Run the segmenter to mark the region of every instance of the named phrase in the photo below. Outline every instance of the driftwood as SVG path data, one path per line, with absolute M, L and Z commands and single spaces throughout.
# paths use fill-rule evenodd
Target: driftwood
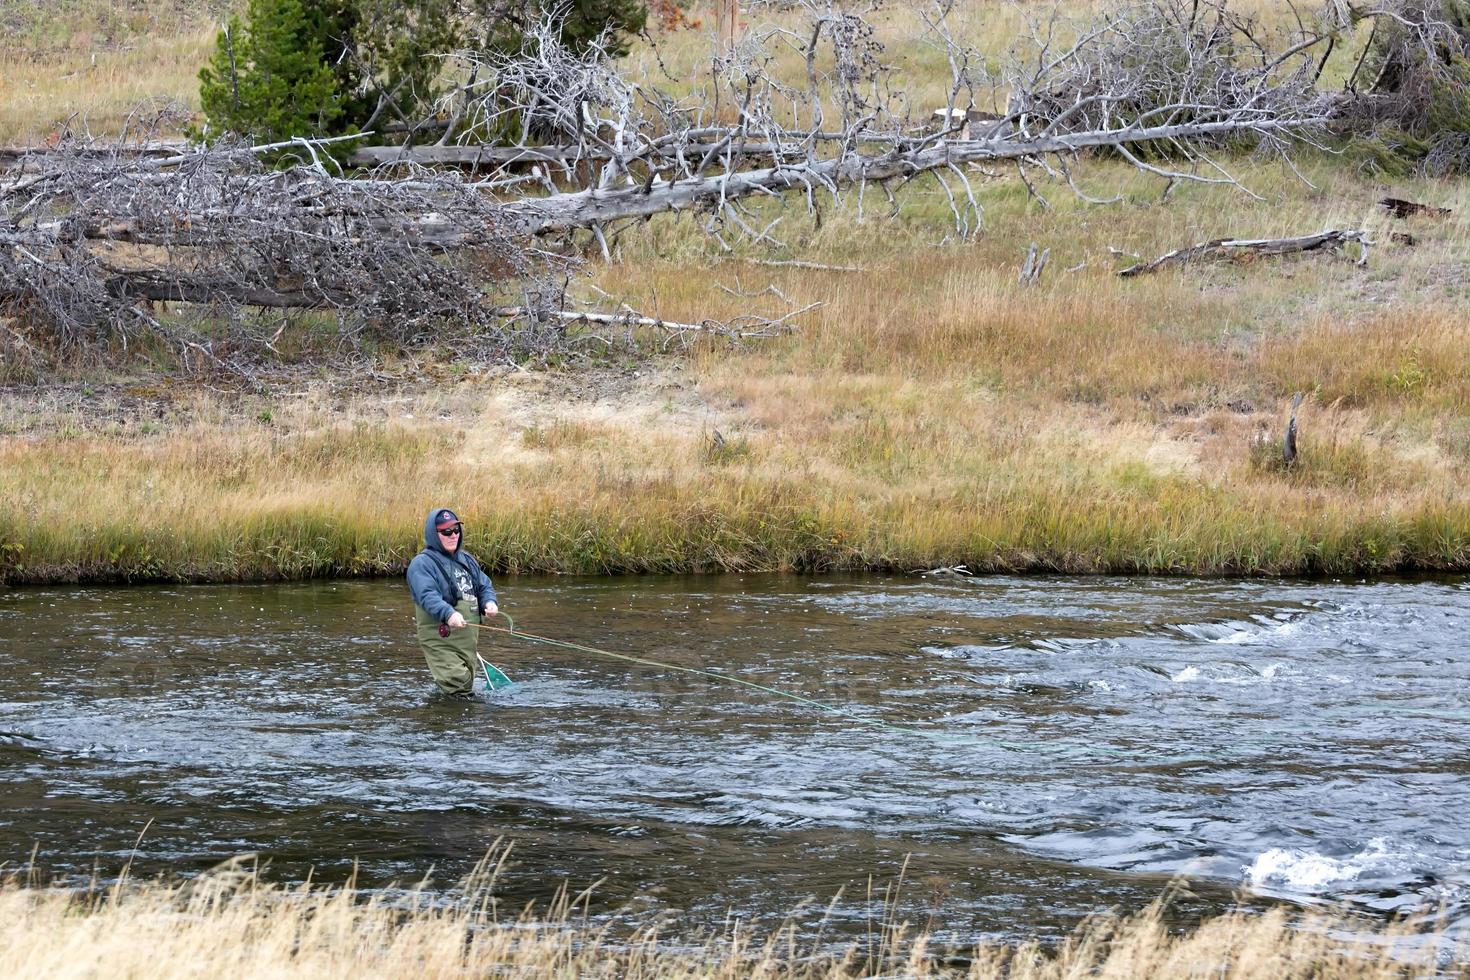
M 1442 207 L 1433 206 L 1394 197 L 1385 197 L 1378 202 L 1379 206 L 1388 211 L 1394 218 L 1405 218 L 1422 215 L 1431 216 L 1443 216 L 1452 213 L 1451 209 Z
M 909 574 L 916 574 L 923 577 L 946 579 L 963 579 L 975 577 L 975 573 L 968 569 L 966 564 L 940 567 L 925 570 L 921 569 L 911 570 Z
M 1154 272 L 1169 264 L 1194 262 L 1198 260 L 1231 258 L 1246 254 L 1274 256 L 1302 252 L 1339 249 L 1349 242 L 1357 242 L 1363 251 L 1355 264 L 1366 265 L 1369 247 L 1373 244 L 1366 230 L 1335 230 L 1329 229 L 1310 235 L 1290 238 L 1270 239 L 1218 239 L 1199 243 L 1164 254 L 1149 262 L 1140 262 L 1119 271 L 1118 276 L 1129 277 Z

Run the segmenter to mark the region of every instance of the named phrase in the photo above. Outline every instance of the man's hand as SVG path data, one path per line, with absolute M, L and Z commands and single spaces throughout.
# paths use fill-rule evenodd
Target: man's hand
M 486 604 L 483 609 L 482 614 L 483 618 L 488 619 L 492 618 L 498 614 L 498 606 L 496 602 L 493 601 Z
M 454 630 L 460 630 L 465 628 L 467 624 L 462 614 L 458 611 L 454 611 L 447 621 L 447 625 Z

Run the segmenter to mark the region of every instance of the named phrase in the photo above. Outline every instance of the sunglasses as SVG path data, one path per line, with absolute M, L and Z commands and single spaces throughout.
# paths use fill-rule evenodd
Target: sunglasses
M 438 533 L 443 536 L 451 537 L 460 535 L 462 531 L 462 527 L 457 525 L 446 530 L 439 530 Z

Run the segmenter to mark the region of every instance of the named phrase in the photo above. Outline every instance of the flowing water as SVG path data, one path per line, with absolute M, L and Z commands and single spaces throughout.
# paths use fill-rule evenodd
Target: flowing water
M 545 899 L 564 881 L 576 890 L 600 881 L 589 904 L 594 915 L 676 914 L 686 924 L 717 926 L 731 915 L 773 924 L 800 906 L 803 927 L 860 933 L 874 913 L 869 891 L 898 881 L 902 913 L 950 940 L 1056 934 L 1102 908 L 1139 909 L 1180 875 L 1192 883 L 1174 914 L 1194 917 L 1245 901 L 1346 902 L 1371 914 L 1444 905 L 1459 924 L 1470 918 L 1470 584 L 1461 581 L 1355 584 L 1160 580 L 732 577 L 508 580 L 501 599 L 523 629 L 626 653 L 733 674 L 925 733 L 881 729 L 728 683 L 485 635 L 481 646 L 518 684 L 468 703 L 435 695 L 412 636 L 410 600 L 398 581 L 219 587 L 76 588 L 0 591 L 0 860 L 63 877 L 114 873 L 132 856 L 136 871 L 194 872 L 240 852 L 260 852 L 276 879 L 345 879 L 356 866 L 361 884 L 453 883 L 500 837 L 515 843 L 500 889 L 511 903 Z

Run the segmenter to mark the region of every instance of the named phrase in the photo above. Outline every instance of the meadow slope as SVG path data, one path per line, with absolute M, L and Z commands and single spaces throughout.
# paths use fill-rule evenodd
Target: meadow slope
M 413 554 L 425 510 L 448 502 L 471 524 L 473 548 L 500 570 L 590 572 L 843 568 L 906 569 L 963 563 L 978 570 L 1254 574 L 1356 574 L 1470 569 L 1470 286 L 1465 183 L 1365 177 L 1354 157 L 1314 151 L 1298 158 L 1299 173 L 1279 162 L 1239 157 L 1231 165 L 1255 197 L 1228 186 L 1166 185 L 1110 160 L 1083 161 L 1079 183 L 1116 204 L 1087 204 L 1061 183 L 1042 186 L 1048 205 L 1029 195 L 1013 169 L 971 170 L 985 225 L 972 239 L 957 238 L 945 194 L 932 182 L 910 185 L 895 216 L 876 190 L 824 202 L 820 220 L 791 207 L 777 228 L 782 247 L 721 246 L 689 217 L 660 217 L 620 237 L 613 263 L 591 258 L 575 288 L 675 320 L 781 313 L 816 302 L 788 336 L 661 354 L 661 335 L 641 335 L 637 354 L 587 339 L 585 360 L 530 372 L 440 348 L 344 357 L 302 338 L 297 361 L 252 387 L 232 378 L 168 376 L 169 362 L 65 366 L 27 375 L 12 363 L 0 405 L 0 581 L 265 579 L 397 572 Z M 209 44 L 208 20 L 186 4 L 89 29 L 85 3 L 33 41 L 77 72 L 41 83 L 43 58 L 8 53 L 1 70 L 23 81 L 0 97 L 0 128 L 14 140 L 45 135 L 75 102 L 98 127 L 122 119 L 138 92 L 107 80 L 113 70 L 185 99 Z M 1325 228 L 1367 228 L 1377 244 L 1361 268 L 1352 252 L 1184 266 L 1125 281 L 1115 250 L 1148 257 L 1204 239 L 1305 234 Z M 935 54 L 893 16 L 880 32 L 922 99 L 940 102 Z M 1002 53 L 1024 8 L 975 1 L 960 11 L 971 34 Z M 699 63 L 709 39 L 689 32 L 660 38 L 660 56 L 676 78 Z M 1448 217 L 1394 220 L 1375 205 L 1387 193 L 1454 209 Z M 1276 461 L 1292 395 L 1302 392 L 1300 459 L 1289 469 Z M 1018 285 L 1016 272 L 1031 242 L 1052 250 L 1040 285 Z M 654 78 L 659 63 L 645 45 L 629 56 L 630 70 Z M 840 270 L 770 266 L 793 257 Z

